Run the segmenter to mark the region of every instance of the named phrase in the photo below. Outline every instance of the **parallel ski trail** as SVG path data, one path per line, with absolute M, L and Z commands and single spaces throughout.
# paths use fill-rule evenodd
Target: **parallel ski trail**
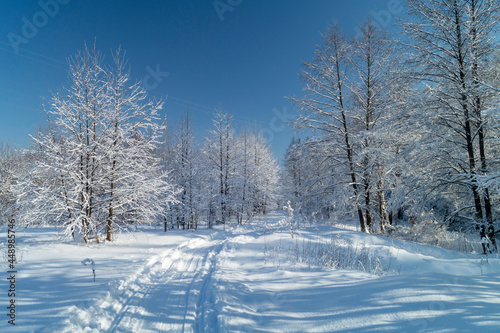
M 131 277 L 122 283 L 120 287 L 111 290 L 105 298 L 96 301 L 90 306 L 86 308 L 75 308 L 74 315 L 67 320 L 65 328 L 57 330 L 64 332 L 195 332 L 203 332 L 205 324 L 205 295 L 209 290 L 210 281 L 215 268 L 216 258 L 228 240 L 220 238 L 220 234 L 216 232 L 208 236 L 196 237 L 181 244 L 176 248 L 154 257 Z
M 177 257 L 170 264 L 167 269 L 162 269 L 161 274 L 147 274 L 146 283 L 141 287 L 141 291 L 134 292 L 123 309 L 122 313 L 118 314 L 110 328 L 110 331 L 131 332 L 155 332 L 159 331 L 180 332 L 193 332 L 198 315 L 204 315 L 198 312 L 198 307 L 204 297 L 207 288 L 206 269 L 210 270 L 212 263 L 208 261 L 209 253 L 216 253 L 222 248 L 221 243 L 224 241 L 215 241 L 201 242 L 196 239 L 190 242 L 195 244 L 192 248 L 189 243 L 180 250 Z
M 195 324 L 195 332 L 204 332 L 206 323 L 205 318 L 207 315 L 206 306 L 207 300 L 206 298 L 209 293 L 209 287 L 212 281 L 211 280 L 214 273 L 216 269 L 216 258 L 218 254 L 222 251 L 224 243 L 220 243 L 216 248 L 214 252 L 210 253 L 210 257 L 208 259 L 209 264 L 204 276 L 202 278 L 202 284 L 200 290 L 200 295 L 197 300 L 196 307 L 196 315 L 197 321 Z M 214 326 L 218 326 L 216 315 L 211 325 Z
M 158 289 L 158 285 L 148 284 L 145 287 L 138 291 L 134 291 L 132 295 L 127 299 L 120 312 L 118 312 L 111 325 L 110 331 L 115 331 L 118 326 L 123 320 L 125 315 L 135 311 L 130 309 L 133 306 L 140 306 L 143 299 L 148 299 L 152 293 L 152 289 Z M 165 271 L 160 278 L 164 276 L 166 272 L 168 272 L 173 266 L 174 262 L 172 262 L 169 267 Z M 144 293 L 141 295 L 142 290 Z M 158 261 L 155 263 L 158 264 Z

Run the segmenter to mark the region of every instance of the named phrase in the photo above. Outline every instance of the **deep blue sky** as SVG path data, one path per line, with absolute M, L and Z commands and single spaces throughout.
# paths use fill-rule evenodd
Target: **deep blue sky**
M 301 94 L 301 83 L 298 75 L 303 61 L 312 59 L 315 42 L 322 40 L 320 35 L 334 18 L 338 20 L 347 34 L 354 34 L 356 25 L 369 15 L 383 24 L 394 23 L 403 0 L 318 0 L 312 1 L 280 0 L 220 0 L 221 3 L 238 4 L 219 16 L 212 0 L 168 0 L 146 1 L 116 0 L 59 0 L 67 3 L 54 10 L 53 6 L 48 7 L 53 17 L 45 13 L 37 0 L 12 1 L 0 0 L 0 140 L 25 146 L 34 130 L 45 123 L 46 116 L 42 109 L 43 100 L 68 84 L 66 59 L 84 46 L 85 41 L 91 45 L 96 41 L 97 47 L 111 60 L 110 51 L 120 45 L 126 50 L 133 78 L 139 80 L 148 75 L 148 70 L 158 69 L 170 74 L 155 85 L 153 79 L 149 77 L 150 97 L 168 96 L 164 111 L 170 123 L 176 123 L 182 110 L 189 109 L 198 132 L 204 134 L 211 124 L 211 114 L 218 105 L 233 114 L 236 127 L 257 126 L 263 130 L 277 158 L 281 160 L 294 130 L 284 126 L 279 115 L 294 113 L 293 106 L 283 97 Z M 24 38 L 17 53 L 10 40 L 12 33 Z M 38 24 L 37 32 L 23 30 L 26 21 Z M 51 3 L 57 0 L 41 0 L 41 3 Z

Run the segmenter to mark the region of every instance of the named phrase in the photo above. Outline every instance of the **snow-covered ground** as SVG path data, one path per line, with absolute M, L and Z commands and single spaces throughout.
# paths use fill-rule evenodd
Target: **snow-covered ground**
M 45 228 L 17 230 L 18 275 L 16 282 L 16 326 L 8 325 L 6 315 L 8 285 L 5 277 L 0 285 L 4 312 L 0 325 L 0 332 L 281 332 L 419 332 L 498 332 L 500 328 L 500 261 L 495 254 L 486 263 L 482 255 L 472 255 L 325 226 L 302 226 L 292 239 L 281 214 L 272 214 L 239 228 L 190 231 L 169 230 L 166 234 L 160 229 L 145 227 L 134 233 L 120 235 L 115 243 L 87 246 L 54 240 L 55 230 Z M 373 260 L 378 261 L 374 272 L 315 266 L 301 257 L 312 249 L 330 245 L 334 239 L 338 243 L 365 250 Z M 87 258 L 94 259 L 96 266 L 96 282 L 93 281 L 91 268 L 80 263 Z M 5 254 L 5 233 L 2 229 L 2 247 Z M 5 257 L 2 266 L 5 276 L 7 269 Z

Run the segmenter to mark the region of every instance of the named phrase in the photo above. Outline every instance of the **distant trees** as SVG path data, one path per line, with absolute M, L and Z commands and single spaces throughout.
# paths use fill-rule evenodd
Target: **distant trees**
M 285 168 L 283 173 L 285 193 L 289 196 L 292 206 L 295 207 L 296 211 L 306 215 L 313 215 L 323 217 L 333 217 L 336 213 L 345 214 L 346 206 L 348 206 L 347 210 L 351 210 L 351 202 L 347 202 L 353 198 L 349 196 L 349 184 L 342 183 L 342 179 L 337 178 L 336 174 L 347 170 L 342 170 L 340 164 L 332 164 L 333 158 L 328 158 L 329 151 L 327 142 L 321 141 L 322 137 L 316 138 L 317 137 L 303 140 L 293 138 L 285 154 Z M 332 170 L 335 167 L 339 168 Z
M 260 135 L 244 129 L 239 135 L 234 129 L 232 117 L 228 113 L 218 110 L 214 115 L 212 128 L 206 137 L 200 140 L 195 138 L 189 115 L 185 114 L 180 121 L 173 136 L 165 139 L 164 147 L 159 153 L 165 164 L 171 178 L 180 190 L 176 197 L 178 201 L 168 213 L 168 221 L 180 228 L 197 228 L 199 220 L 205 220 L 210 227 L 216 223 L 230 223 L 234 219 L 239 225 L 257 214 L 265 214 L 275 207 L 278 200 L 280 169 L 268 146 Z
M 171 177 L 176 181 L 177 186 L 180 190 L 178 197 L 179 203 L 174 207 L 178 212 L 176 217 L 183 226 L 186 224 L 188 229 L 197 229 L 201 204 L 201 185 L 200 172 L 201 174 L 198 152 L 195 142 L 193 127 L 188 112 L 181 119 L 175 138 L 175 150 L 172 156 L 172 161 L 175 163 Z
M 196 142 L 194 134 L 194 128 L 189 113 L 187 112 L 181 116 L 181 119 L 175 130 L 169 131 L 171 135 L 165 138 L 157 153 L 162 162 L 165 166 L 165 171 L 169 172 L 169 177 L 178 190 L 176 196 L 177 202 L 171 205 L 169 210 L 165 219 L 165 223 L 175 224 L 179 227 L 191 229 L 197 229 L 201 212 L 202 202 L 203 182 L 199 148 Z
M 271 210 L 276 208 L 276 204 L 280 201 L 279 194 L 281 193 L 280 174 L 281 174 L 279 165 L 272 153 L 269 146 L 261 135 L 254 132 L 255 133 L 248 133 L 251 151 L 250 154 L 250 171 L 246 177 L 248 179 L 247 184 L 247 194 L 245 202 L 247 206 L 253 206 L 253 215 L 258 214 L 266 214 Z M 252 216 L 248 212 L 246 216 Z
M 204 159 L 206 167 L 206 179 L 210 179 L 211 183 L 218 186 L 212 186 L 212 192 L 208 194 L 207 202 L 211 202 L 212 206 L 208 209 L 209 213 L 208 220 L 218 219 L 223 223 L 227 222 L 231 216 L 235 216 L 240 225 L 244 218 L 249 218 L 258 213 L 266 214 L 271 207 L 275 207 L 277 201 L 279 173 L 279 167 L 262 137 L 254 133 L 244 130 L 241 135 L 237 136 L 233 129 L 230 115 L 219 110 L 214 117 L 214 128 L 207 138 L 203 147 Z
M 240 161 L 237 152 L 238 149 L 234 131 L 232 127 L 232 121 L 230 115 L 218 110 L 213 120 L 213 129 L 206 140 L 203 152 L 205 160 L 207 164 L 207 178 L 215 184 L 217 184 L 215 193 L 210 194 L 216 202 L 218 214 L 217 218 L 224 224 L 228 221 L 231 211 L 235 204 L 233 191 L 235 187 L 236 175 L 236 166 Z
M 14 187 L 16 183 L 17 177 L 21 174 L 25 164 L 23 156 L 20 150 L 15 148 L 8 143 L 0 142 L 0 224 L 8 220 L 9 216 L 15 215 L 14 206 L 15 202 Z
M 152 222 L 165 213 L 165 206 L 175 201 L 173 197 L 174 191 L 165 173 L 161 172 L 160 160 L 153 153 L 163 127 L 157 123 L 157 113 L 163 104 L 146 100 L 146 93 L 138 83 L 132 85 L 126 71 L 124 57 L 119 49 L 114 55 L 114 69 L 105 69 L 102 65 L 102 55 L 86 48 L 73 58 L 70 64 L 71 87 L 53 97 L 48 114 L 52 118 L 48 131 L 37 133 L 29 154 L 35 158 L 28 172 L 22 178 L 17 187 L 19 211 L 26 224 L 47 223 L 63 226 L 64 233 L 81 236 L 84 242 L 106 240 L 110 241 L 114 232 L 132 223 Z

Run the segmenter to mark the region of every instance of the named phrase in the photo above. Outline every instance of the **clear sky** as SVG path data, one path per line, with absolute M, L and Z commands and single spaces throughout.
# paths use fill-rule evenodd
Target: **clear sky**
M 312 59 L 315 42 L 320 42 L 322 33 L 333 19 L 338 20 L 347 34 L 355 34 L 357 24 L 370 15 L 376 21 L 384 25 L 392 24 L 401 13 L 402 0 L 316 0 L 312 1 L 284 0 L 158 0 L 154 1 L 110 0 L 0 0 L 0 141 L 7 141 L 24 147 L 37 127 L 45 124 L 46 117 L 42 107 L 43 99 L 49 99 L 53 93 L 68 85 L 67 58 L 83 47 L 85 42 L 91 46 L 96 40 L 97 48 L 105 53 L 107 62 L 111 59 L 110 52 L 120 46 L 126 50 L 133 79 L 145 81 L 151 97 L 168 97 L 163 111 L 170 123 L 176 123 L 182 111 L 188 109 L 199 133 L 204 134 L 210 126 L 213 110 L 219 106 L 233 114 L 236 127 L 256 126 L 263 131 L 277 157 L 280 161 L 294 131 L 282 121 L 291 120 L 295 110 L 284 96 L 301 95 L 301 83 L 298 75 L 303 61 Z

